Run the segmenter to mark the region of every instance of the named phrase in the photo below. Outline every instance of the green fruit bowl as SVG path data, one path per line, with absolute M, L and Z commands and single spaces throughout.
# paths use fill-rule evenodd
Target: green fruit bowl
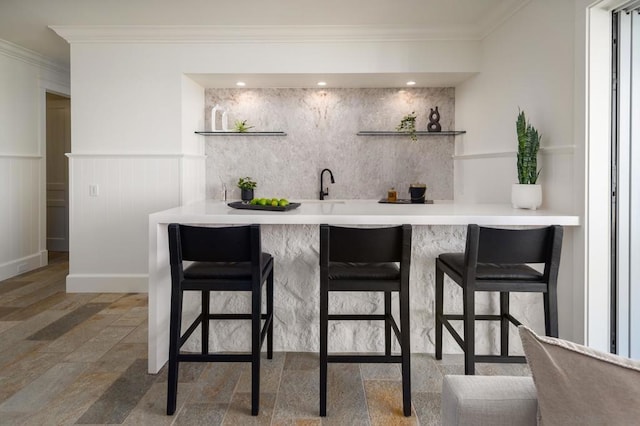
M 292 202 L 285 206 L 277 206 L 265 205 L 249 204 L 240 201 L 228 203 L 228 206 L 237 209 L 257 210 L 268 211 L 279 211 L 277 212 L 287 211 L 295 209 L 301 205 L 301 203 L 296 203 Z

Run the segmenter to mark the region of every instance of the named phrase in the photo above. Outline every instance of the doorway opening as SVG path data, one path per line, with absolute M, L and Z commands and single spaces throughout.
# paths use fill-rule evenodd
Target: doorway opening
M 47 92 L 46 98 L 46 230 L 47 251 L 51 260 L 56 257 L 58 252 L 69 252 L 69 183 L 68 160 L 65 154 L 71 152 L 71 121 L 70 98 Z

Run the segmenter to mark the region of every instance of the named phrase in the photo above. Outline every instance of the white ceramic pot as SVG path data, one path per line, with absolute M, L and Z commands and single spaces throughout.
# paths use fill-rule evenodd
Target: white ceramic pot
M 535 210 L 542 205 L 542 190 L 540 184 L 513 184 L 512 187 L 511 201 L 514 208 L 530 209 Z

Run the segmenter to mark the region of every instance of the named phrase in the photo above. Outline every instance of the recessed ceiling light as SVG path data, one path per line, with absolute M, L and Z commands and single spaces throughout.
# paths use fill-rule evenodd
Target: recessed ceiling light
M 326 86 L 327 84 L 326 82 L 322 81 L 321 81 L 316 84 L 319 86 Z
M 414 81 L 407 81 L 406 84 L 408 86 L 412 86 L 416 84 L 416 82 Z
M 237 83 L 236 81 L 236 85 L 240 87 L 244 87 L 246 85 L 245 82 L 241 81 L 238 81 Z

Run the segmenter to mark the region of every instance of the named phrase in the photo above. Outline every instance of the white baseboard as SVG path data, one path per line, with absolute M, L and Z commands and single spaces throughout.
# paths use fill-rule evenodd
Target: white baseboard
M 13 277 L 47 265 L 48 261 L 48 253 L 46 250 L 25 257 L 0 264 L 0 281 Z
M 148 293 L 148 274 L 68 274 L 66 281 L 66 291 L 70 293 Z

